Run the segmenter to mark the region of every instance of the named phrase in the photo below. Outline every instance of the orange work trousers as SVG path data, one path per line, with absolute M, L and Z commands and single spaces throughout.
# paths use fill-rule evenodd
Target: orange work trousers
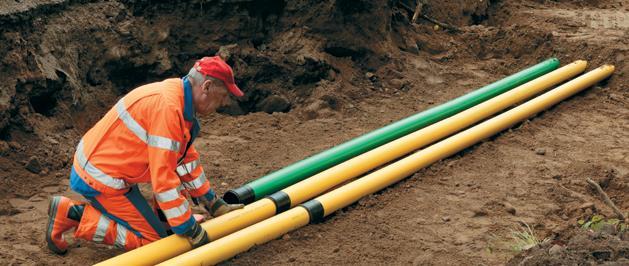
M 75 233 L 75 237 L 90 241 L 112 245 L 131 250 L 162 238 L 168 236 L 166 229 L 156 214 L 156 210 L 151 207 L 141 193 L 137 185 L 130 187 L 128 192 L 122 195 L 105 195 L 98 193 L 86 193 L 82 195 L 90 202 L 84 208 L 83 215 Z M 83 187 L 87 186 L 77 174 L 73 168 L 72 171 L 71 182 L 74 190 L 78 181 L 78 187 Z M 77 189 L 79 193 L 84 192 L 86 189 Z

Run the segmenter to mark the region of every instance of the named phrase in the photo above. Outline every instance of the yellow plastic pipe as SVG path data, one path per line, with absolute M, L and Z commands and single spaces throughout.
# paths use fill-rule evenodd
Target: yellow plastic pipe
M 412 174 L 420 169 L 462 150 L 518 123 L 533 115 L 546 109 L 610 76 L 615 68 L 610 65 L 604 65 L 527 102 L 495 117 L 410 155 L 377 171 L 349 183 L 304 204 L 294 208 L 193 250 L 164 262 L 158 265 L 213 265 L 230 258 L 249 249 L 255 245 L 260 245 L 291 231 L 317 221 L 339 209 L 353 203 L 363 197 L 380 190 Z
M 283 195 L 288 198 L 286 208 L 293 207 L 366 172 L 457 132 L 515 104 L 530 98 L 584 71 L 587 65 L 587 61 L 579 60 L 565 66 L 466 110 L 458 114 L 372 150 L 326 170 L 282 190 Z M 203 227 L 208 233 L 209 239 L 214 240 L 275 215 L 278 211 L 277 203 L 267 198 L 264 198 L 246 206 L 244 209 L 230 213 L 203 223 Z M 168 237 L 97 264 L 98 265 L 122 265 L 131 263 L 135 265 L 152 265 L 181 254 L 192 248 L 185 238 L 177 236 Z

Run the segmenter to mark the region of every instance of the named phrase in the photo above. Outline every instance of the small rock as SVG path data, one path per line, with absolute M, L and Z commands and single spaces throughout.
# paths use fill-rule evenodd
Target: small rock
M 585 216 L 589 216 L 593 215 L 593 212 L 591 208 L 587 208 L 589 209 L 584 209 L 584 214 Z
M 327 106 L 328 107 L 334 110 L 338 110 L 339 104 L 339 98 L 336 96 L 332 94 L 327 94 L 320 97 L 320 100 L 324 102 Z
M 14 150 L 20 150 L 22 146 L 17 142 L 13 141 L 12 141 L 8 143 L 10 147 Z
M 238 47 L 238 45 L 236 44 L 229 44 L 231 45 L 227 45 L 219 47 L 219 51 L 215 54 L 219 56 L 224 60 L 227 61 Z
M 289 258 L 288 262 L 295 262 L 296 260 L 296 258 L 292 257 L 290 258 Z
M 46 200 L 47 199 L 38 195 L 37 195 L 32 197 L 28 200 L 31 202 L 41 202 Z
M 506 202 L 502 205 L 504 205 L 506 211 L 511 214 L 514 215 L 516 214 L 516 210 L 510 203 Z
M 598 260 L 602 260 L 602 261 L 611 259 L 612 253 L 610 250 L 600 250 L 598 251 L 594 251 L 592 252 L 592 256 L 596 258 Z
M 225 182 L 221 182 L 221 185 L 224 186 L 228 186 L 229 184 Z
M 336 78 L 337 74 L 334 70 L 330 69 L 329 71 L 328 69 L 327 79 L 331 81 L 334 81 Z
M 416 218 L 415 220 L 414 218 L 415 223 L 419 225 L 419 224 L 423 224 L 426 223 L 426 220 L 422 218 Z
M 63 125 L 65 129 L 70 129 L 74 128 L 74 125 L 71 120 L 65 120 Z
M 559 235 L 560 234 L 566 229 L 565 226 L 557 226 L 553 228 L 552 228 L 551 232 L 556 235 Z
M 375 74 L 371 72 L 367 72 L 365 75 L 366 78 L 371 79 L 375 77 Z
M 591 202 L 588 202 L 584 203 L 577 208 L 578 209 L 586 209 L 594 207 L 594 204 Z
M 170 30 L 168 28 L 162 27 L 160 27 L 155 29 L 156 31 L 154 35 L 155 39 L 153 39 L 157 42 L 161 42 L 164 41 L 168 38 L 170 34 Z M 220 52 L 220 49 L 219 50 Z
M 261 110 L 267 113 L 282 112 L 284 112 L 290 109 L 290 102 L 285 98 L 281 96 L 277 95 L 271 95 L 263 100 L 263 101 L 259 103 L 259 106 Z
M 54 145 L 58 145 L 60 143 L 57 140 L 52 137 L 47 137 L 47 139 L 46 139 L 49 143 Z
M 559 245 L 556 244 L 552 246 L 548 251 L 549 255 L 552 255 L 557 254 L 563 251 L 565 249 Z
M 535 150 L 535 153 L 539 155 L 544 155 L 546 154 L 546 150 L 543 148 L 539 148 Z
M 42 171 L 41 165 L 37 157 L 33 156 L 32 156 L 27 163 L 25 167 L 27 170 L 33 173 L 38 174 Z
M 454 238 L 453 243 L 458 246 L 459 245 L 464 245 L 464 244 L 472 242 L 472 238 L 469 236 L 462 234 L 457 234 Z
M 406 51 L 415 54 L 419 54 L 419 48 L 415 40 L 409 38 L 404 41 L 404 46 L 399 47 Z
M 614 225 L 606 223 L 603 223 L 601 226 L 600 231 L 606 233 L 610 235 L 615 235 L 616 233 L 616 227 Z
M 0 154 L 3 154 L 8 153 L 11 148 L 8 143 L 4 141 L 0 141 Z
M 404 83 L 401 79 L 393 79 L 389 81 L 389 85 L 393 88 L 397 90 L 403 89 Z
M 281 239 L 283 240 L 287 240 L 291 239 L 290 235 L 288 234 L 286 234 L 282 236 Z
M 452 219 L 448 216 L 443 216 L 442 219 L 444 222 L 448 222 Z
M 59 192 L 59 187 L 55 186 L 48 186 L 50 187 L 46 187 L 42 188 L 43 191 L 50 194 L 54 193 Z
M 474 208 L 472 217 L 480 217 L 485 216 L 489 213 L 485 210 L 483 209 L 475 209 Z

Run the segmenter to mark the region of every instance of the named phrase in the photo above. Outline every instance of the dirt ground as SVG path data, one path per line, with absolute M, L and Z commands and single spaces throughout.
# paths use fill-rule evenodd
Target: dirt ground
M 123 251 L 78 241 L 66 256 L 57 256 L 47 251 L 44 238 L 48 197 L 59 194 L 81 199 L 68 189 L 68 175 L 74 147 L 83 133 L 122 96 L 139 84 L 183 75 L 197 57 L 219 53 L 227 54 L 246 97 L 202 121 L 202 135 L 195 143 L 212 184 L 221 193 L 320 151 L 420 111 L 435 106 L 550 57 L 558 57 L 564 65 L 576 59 L 589 60 L 589 70 L 606 63 L 617 66 L 613 77 L 501 134 L 414 174 L 405 180 L 332 215 L 320 224 L 307 226 L 229 260 L 224 264 L 501 264 L 524 265 L 597 264 L 629 264 L 629 236 L 616 231 L 594 232 L 579 229 L 577 221 L 598 214 L 611 218 L 615 214 L 588 188 L 585 178 L 597 180 L 621 210 L 629 211 L 629 82 L 627 58 L 629 49 L 629 4 L 622 0 L 426 1 L 423 14 L 458 27 L 460 31 L 445 30 L 421 18 L 415 26 L 409 23 L 416 1 L 355 0 L 317 1 L 119 1 L 25 0 L 0 2 L 0 253 L 0 265 L 82 265 L 99 262 Z M 529 225 L 540 239 L 550 239 L 545 244 L 518 254 L 511 249 L 511 233 Z

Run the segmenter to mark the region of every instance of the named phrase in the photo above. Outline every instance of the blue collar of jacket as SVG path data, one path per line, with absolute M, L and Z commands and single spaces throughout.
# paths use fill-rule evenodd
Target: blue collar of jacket
M 195 139 L 197 137 L 200 130 L 200 126 L 198 121 L 196 117 L 193 103 L 192 88 L 191 84 L 187 76 L 182 78 L 184 87 L 184 108 L 183 113 L 184 119 L 193 123 L 193 125 L 190 131 L 191 138 L 186 148 L 186 152 L 190 145 Z
M 196 120 L 194 107 L 193 102 L 192 93 L 192 89 L 190 81 L 189 81 L 187 76 L 186 76 L 181 80 L 183 80 L 184 90 L 184 109 L 183 113 L 184 117 L 187 121 L 194 122 L 194 120 Z

